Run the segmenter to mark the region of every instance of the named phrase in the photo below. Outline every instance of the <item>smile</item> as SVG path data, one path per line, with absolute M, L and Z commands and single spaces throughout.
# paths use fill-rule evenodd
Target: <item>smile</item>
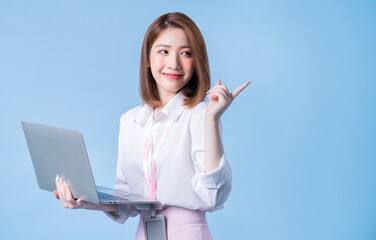
M 163 75 L 169 79 L 177 79 L 183 76 L 182 74 L 173 74 L 163 73 Z

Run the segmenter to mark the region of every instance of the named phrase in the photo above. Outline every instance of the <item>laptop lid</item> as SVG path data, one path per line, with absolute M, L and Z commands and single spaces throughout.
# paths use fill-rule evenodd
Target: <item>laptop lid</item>
M 28 122 L 21 122 L 33 164 L 39 187 L 44 190 L 51 191 L 56 190 L 56 186 L 55 179 L 57 174 L 67 180 L 71 188 L 72 193 L 75 198 L 81 198 L 89 202 L 98 203 L 98 198 L 95 185 L 82 134 L 78 131 Z
M 37 179 L 39 187 L 44 190 L 51 191 L 56 190 L 56 186 L 55 179 L 58 174 L 69 184 L 74 198 L 80 198 L 86 201 L 94 203 L 106 203 L 98 198 L 98 194 L 87 153 L 82 134 L 79 131 L 41 124 L 22 121 L 22 125 Z M 115 202 L 111 200 L 110 203 L 129 204 L 133 204 L 158 203 L 158 202 L 129 193 L 122 192 L 104 187 L 100 187 L 100 193 L 115 195 L 119 199 Z

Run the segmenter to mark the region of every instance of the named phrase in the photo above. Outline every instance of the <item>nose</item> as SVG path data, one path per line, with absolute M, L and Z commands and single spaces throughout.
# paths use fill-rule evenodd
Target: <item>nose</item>
M 167 67 L 170 69 L 181 69 L 181 65 L 179 56 L 176 54 L 171 54 L 168 56 L 168 60 Z

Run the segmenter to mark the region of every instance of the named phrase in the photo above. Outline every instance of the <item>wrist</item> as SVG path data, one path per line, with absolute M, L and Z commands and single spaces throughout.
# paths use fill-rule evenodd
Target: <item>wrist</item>
M 220 119 L 221 118 L 214 115 L 206 113 L 206 119 L 205 117 L 206 122 L 214 123 L 218 124 Z
M 118 210 L 118 205 L 116 204 L 105 204 L 104 206 L 103 204 L 103 208 L 101 205 L 99 205 L 100 209 L 97 209 L 104 212 L 117 212 Z

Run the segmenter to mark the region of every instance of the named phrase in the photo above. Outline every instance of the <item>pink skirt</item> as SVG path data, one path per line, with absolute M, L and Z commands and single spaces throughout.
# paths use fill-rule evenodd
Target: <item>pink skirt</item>
M 193 240 L 191 239 L 200 240 L 211 240 L 212 238 L 208 226 L 206 219 L 206 212 L 198 210 L 191 210 L 183 208 L 175 207 L 168 207 L 168 208 L 155 212 L 158 214 L 164 214 L 166 222 L 167 238 L 169 240 Z M 150 211 L 146 210 L 140 211 L 140 218 L 135 238 L 135 240 L 144 240 L 145 238 L 144 233 L 143 216 L 150 215 Z

